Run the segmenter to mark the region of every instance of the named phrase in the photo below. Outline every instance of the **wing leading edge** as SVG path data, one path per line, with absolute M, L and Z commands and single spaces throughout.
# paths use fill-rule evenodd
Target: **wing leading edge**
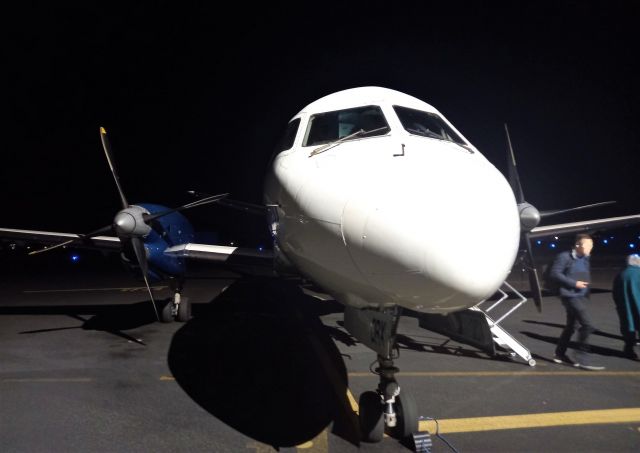
M 120 250 L 121 244 L 119 237 L 107 236 L 97 236 L 89 238 L 84 238 L 80 235 L 72 233 L 53 232 L 43 231 L 14 229 L 0 228 L 0 239 L 4 239 L 35 242 L 43 244 L 58 244 L 62 241 L 76 239 L 71 246 L 75 248 L 85 248 L 107 250 Z
M 536 238 L 560 234 L 575 233 L 614 228 L 630 226 L 640 223 L 640 213 L 634 215 L 597 219 L 584 221 L 550 225 L 534 227 L 529 233 L 529 238 Z
M 187 243 L 174 246 L 167 248 L 164 253 L 171 256 L 194 260 L 213 262 L 243 273 L 248 273 L 254 275 L 274 275 L 274 253 L 270 250 L 257 250 L 250 248 L 233 247 L 227 246 L 192 243 Z

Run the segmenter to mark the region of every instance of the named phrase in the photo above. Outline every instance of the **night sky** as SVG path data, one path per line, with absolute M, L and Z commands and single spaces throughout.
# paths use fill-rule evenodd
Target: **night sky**
M 5 11 L 7 28 L 3 106 L 2 161 L 0 172 L 3 203 L 0 226 L 86 233 L 111 222 L 120 202 L 99 141 L 99 126 L 107 128 L 121 181 L 129 202 L 154 202 L 173 207 L 192 200 L 186 193 L 190 188 L 209 193 L 231 192 L 233 198 L 260 203 L 264 171 L 275 144 L 287 121 L 307 104 L 324 95 L 356 86 L 375 85 L 406 92 L 435 106 L 502 171 L 506 170 L 504 122 L 508 123 L 526 198 L 540 209 L 554 209 L 614 199 L 618 206 L 589 213 L 590 217 L 640 212 L 638 191 L 640 96 L 636 67 L 640 67 L 639 9 L 637 2 L 536 1 L 532 2 L 350 2 L 345 0 L 284 3 L 208 2 L 136 2 L 65 6 L 60 1 Z M 187 212 L 197 229 L 217 230 L 246 239 L 265 230 L 262 221 L 218 207 L 204 207 Z

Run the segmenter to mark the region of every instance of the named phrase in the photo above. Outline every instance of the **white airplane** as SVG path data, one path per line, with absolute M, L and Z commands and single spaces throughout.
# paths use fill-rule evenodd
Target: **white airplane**
M 104 129 L 100 134 L 123 204 L 112 225 L 84 235 L 0 228 L 0 237 L 89 247 L 132 248 L 144 277 L 180 276 L 186 259 L 202 259 L 233 265 L 244 258 L 267 261 L 277 275 L 298 275 L 312 282 L 345 306 L 345 327 L 357 339 L 378 353 L 378 389 L 361 394 L 359 420 L 364 441 L 380 442 L 386 429 L 402 438 L 417 431 L 418 419 L 414 400 L 396 384 L 393 350 L 401 310 L 445 314 L 471 308 L 494 294 L 508 277 L 523 242 L 526 249 L 534 300 L 540 306 L 540 289 L 531 253 L 530 238 L 640 223 L 640 215 L 538 227 L 541 217 L 559 212 L 541 212 L 524 200 L 510 144 L 509 182 L 436 108 L 409 95 L 382 87 L 360 87 L 333 93 L 310 104 L 291 119 L 270 164 L 264 190 L 264 206 L 256 206 L 230 201 L 218 195 L 176 209 L 180 210 L 210 202 L 266 214 L 274 246 L 270 253 L 224 246 L 193 243 L 183 215 L 157 205 L 128 205 L 116 175 Z M 163 314 L 165 320 L 171 316 L 189 319 L 180 308 L 179 285 L 175 287 L 177 298 Z M 113 230 L 117 237 L 100 235 Z

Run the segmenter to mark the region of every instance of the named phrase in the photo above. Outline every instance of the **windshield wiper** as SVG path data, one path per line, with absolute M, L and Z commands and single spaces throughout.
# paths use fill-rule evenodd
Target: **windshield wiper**
M 443 140 L 447 140 L 443 136 L 432 131 L 428 129 L 424 130 L 420 130 L 409 128 L 405 129 L 411 133 L 418 135 Z
M 415 129 L 409 128 L 405 128 L 409 132 L 418 135 L 450 142 L 461 147 L 473 155 L 474 151 L 470 147 L 463 143 L 458 142 L 446 136 L 442 136 L 428 129 L 421 131 Z
M 308 156 L 311 157 L 320 153 L 324 152 L 333 147 L 353 138 L 365 136 L 378 131 L 389 129 L 388 125 L 379 128 L 367 131 L 361 129 L 351 134 L 333 141 L 325 144 L 313 150 Z

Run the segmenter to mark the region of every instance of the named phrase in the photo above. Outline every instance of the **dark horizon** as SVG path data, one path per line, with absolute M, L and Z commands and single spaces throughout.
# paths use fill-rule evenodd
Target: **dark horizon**
M 640 212 L 634 182 L 640 166 L 637 126 L 640 99 L 634 68 L 640 54 L 635 28 L 639 7 L 629 2 L 607 3 L 562 1 L 529 3 L 491 2 L 451 2 L 445 6 L 432 2 L 412 2 L 322 3 L 322 12 L 299 6 L 257 5 L 249 14 L 231 5 L 224 15 L 213 5 L 136 4 L 121 8 L 75 7 L 43 5 L 10 12 L 9 58 L 6 63 L 9 121 L 5 123 L 3 163 L 0 172 L 5 199 L 2 226 L 60 231 L 87 232 L 109 223 L 120 203 L 100 145 L 98 127 L 107 127 L 122 185 L 130 202 L 152 202 L 174 207 L 190 200 L 187 189 L 213 193 L 230 192 L 233 198 L 260 203 L 264 171 L 278 137 L 290 118 L 313 100 L 341 89 L 370 85 L 383 86 L 415 96 L 439 109 L 501 172 L 506 170 L 504 123 L 508 123 L 526 199 L 543 211 L 617 199 L 618 205 L 580 214 L 576 219 Z M 202 207 L 186 213 L 198 230 L 237 231 L 241 238 L 266 233 L 262 219 L 241 216 L 219 207 Z

